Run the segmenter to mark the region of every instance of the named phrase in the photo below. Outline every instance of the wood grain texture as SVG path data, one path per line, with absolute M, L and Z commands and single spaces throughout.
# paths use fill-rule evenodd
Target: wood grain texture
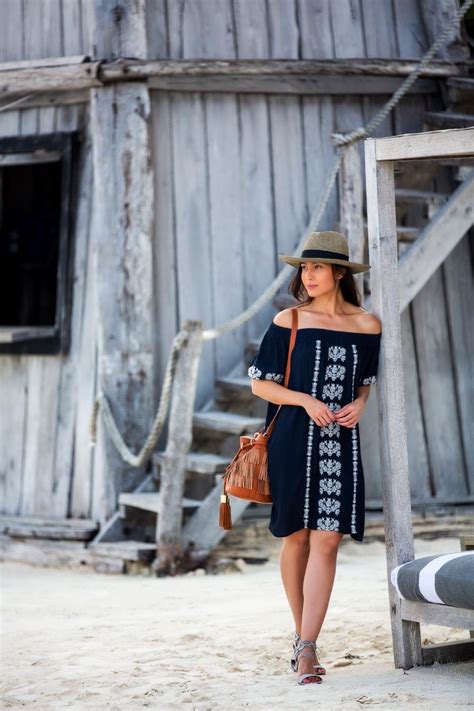
M 405 407 L 400 314 L 400 299 L 397 280 L 398 257 L 396 242 L 396 225 L 393 163 L 376 163 L 376 140 L 365 140 L 367 203 L 371 273 L 371 290 L 372 308 L 383 324 L 379 366 L 381 373 L 377 386 L 378 411 L 383 414 L 379 420 L 379 429 L 382 487 L 387 555 L 387 575 L 396 565 L 414 559 L 413 537 L 411 515 Z M 420 660 L 420 632 L 418 624 L 404 621 L 401 616 L 397 595 L 393 586 L 389 586 L 389 595 L 395 666 L 408 668 Z M 391 407 L 383 407 L 388 401 Z

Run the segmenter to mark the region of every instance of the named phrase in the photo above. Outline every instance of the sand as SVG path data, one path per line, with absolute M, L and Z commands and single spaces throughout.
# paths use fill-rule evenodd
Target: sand
M 39 568 L 10 562 L 2 564 L 2 663 L 3 709 L 86 709 L 119 711 L 146 707 L 160 709 L 300 709 L 359 709 L 370 706 L 380 708 L 457 709 L 474 705 L 474 663 L 467 662 L 401 670 L 393 667 L 384 545 L 379 542 L 360 544 L 345 538 L 339 552 L 337 572 L 329 608 L 318 642 L 322 649 L 320 660 L 328 672 L 322 684 L 299 688 L 289 666 L 293 626 L 274 555 L 264 566 L 242 565 L 242 571 L 216 575 L 194 573 L 174 578 L 110 575 L 84 571 Z M 459 550 L 459 543 L 452 537 L 435 541 L 415 540 L 416 556 Z M 468 638 L 468 630 L 421 626 L 422 639 L 435 642 Z

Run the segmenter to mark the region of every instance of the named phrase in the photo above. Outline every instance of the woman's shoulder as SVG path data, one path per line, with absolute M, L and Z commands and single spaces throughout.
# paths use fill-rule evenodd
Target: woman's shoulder
M 364 333 L 368 333 L 376 335 L 381 334 L 382 329 L 382 325 L 380 319 L 374 314 L 369 312 L 365 310 L 361 313 L 360 325 Z
M 274 317 L 272 323 L 278 326 L 291 329 L 292 325 L 292 308 L 287 308 L 277 313 Z
M 362 333 L 366 333 L 378 335 L 382 330 L 382 325 L 380 319 L 375 314 L 371 313 L 362 307 L 359 307 L 360 311 L 354 311 L 353 315 L 358 315 L 358 327 Z M 286 328 L 291 329 L 292 323 L 292 308 L 287 308 L 277 313 L 273 319 L 273 324 Z

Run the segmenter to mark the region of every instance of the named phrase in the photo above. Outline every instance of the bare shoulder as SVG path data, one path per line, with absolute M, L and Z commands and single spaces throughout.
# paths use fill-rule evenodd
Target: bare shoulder
M 382 329 L 382 325 L 380 319 L 376 315 L 366 311 L 361 319 L 361 326 L 363 324 L 364 332 L 368 333 L 377 334 L 381 333 Z
M 279 312 L 274 316 L 273 321 L 276 325 L 288 328 L 291 328 L 292 324 L 292 317 L 291 308 L 283 310 Z

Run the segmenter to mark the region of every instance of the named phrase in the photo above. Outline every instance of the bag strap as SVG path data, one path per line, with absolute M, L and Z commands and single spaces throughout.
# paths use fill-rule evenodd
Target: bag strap
M 298 314 L 297 307 L 293 307 L 291 310 L 292 314 L 292 324 L 290 340 L 288 352 L 284 382 L 284 387 L 288 386 L 291 369 L 291 358 L 295 343 L 297 334 Z M 276 418 L 282 406 L 280 404 L 274 416 L 263 434 L 269 436 L 273 429 Z

